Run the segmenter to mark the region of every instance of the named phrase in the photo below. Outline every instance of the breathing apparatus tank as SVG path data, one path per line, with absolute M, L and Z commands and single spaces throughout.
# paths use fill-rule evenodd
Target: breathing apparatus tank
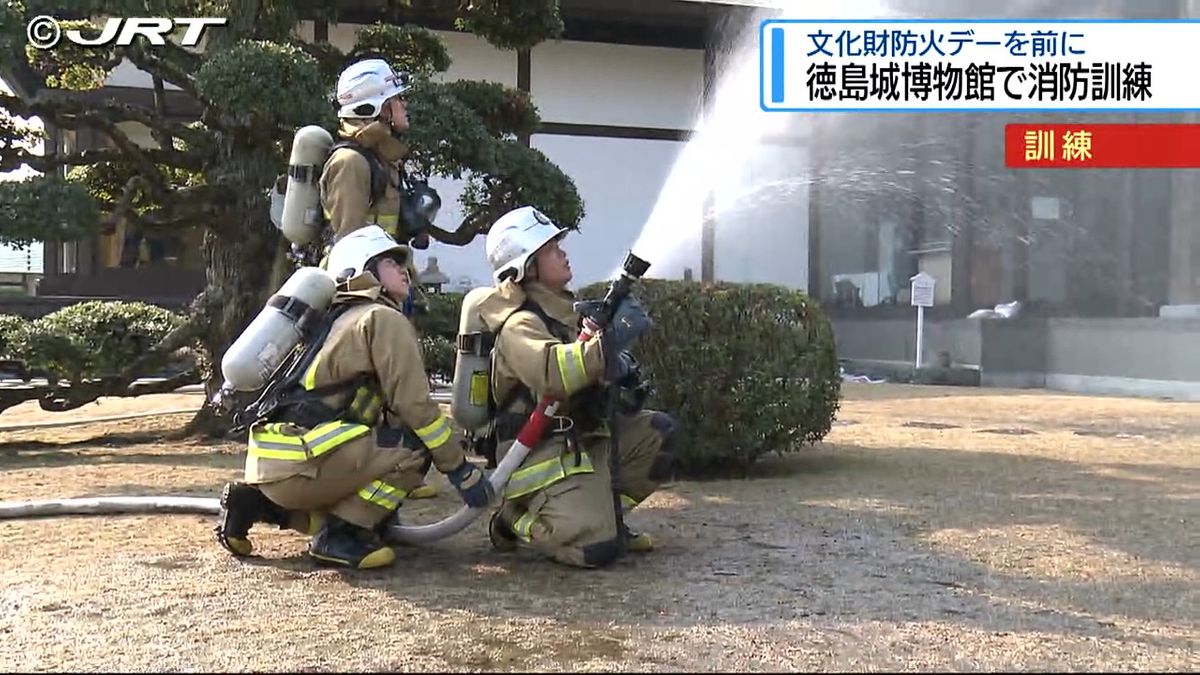
M 486 327 L 478 310 L 479 303 L 495 290 L 491 287 L 477 287 L 467 293 L 463 299 L 456 345 L 456 359 L 452 387 L 451 415 L 454 420 L 469 432 L 477 431 L 490 421 L 490 376 L 491 354 L 494 343 L 494 336 Z
M 298 268 L 269 300 L 260 312 L 226 352 L 222 360 L 222 371 L 225 381 L 222 391 L 255 391 L 264 386 L 288 356 L 303 339 L 311 326 L 315 325 L 331 304 L 336 292 L 336 283 L 327 273 L 316 267 Z
M 280 219 L 280 230 L 289 241 L 300 246 L 308 244 L 318 236 L 323 222 L 320 201 L 319 180 L 334 141 L 330 133 L 320 126 L 310 125 L 299 129 L 294 136 L 288 169 L 288 178 Z

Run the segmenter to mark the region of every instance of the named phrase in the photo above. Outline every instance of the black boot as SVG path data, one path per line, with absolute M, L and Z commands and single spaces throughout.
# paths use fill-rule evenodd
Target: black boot
M 362 569 L 382 567 L 392 564 L 395 557 L 393 549 L 383 544 L 375 531 L 352 524 L 330 514 L 324 526 L 312 539 L 309 550 L 310 555 L 320 563 Z
M 400 523 L 398 509 L 392 511 L 381 521 L 373 528 L 374 531 L 382 541 L 388 542 L 389 530 L 394 526 L 398 526 Z
M 492 515 L 489 521 L 488 532 L 489 539 L 494 549 L 505 552 L 511 552 L 518 548 L 518 538 L 511 528 L 503 520 L 500 510 L 496 510 Z
M 282 528 L 287 526 L 288 514 L 286 510 L 270 501 L 256 486 L 239 482 L 230 482 L 224 486 L 220 500 L 221 510 L 214 531 L 218 542 L 235 556 L 249 556 L 254 548 L 248 537 L 249 529 L 256 523 L 260 522 L 274 524 Z

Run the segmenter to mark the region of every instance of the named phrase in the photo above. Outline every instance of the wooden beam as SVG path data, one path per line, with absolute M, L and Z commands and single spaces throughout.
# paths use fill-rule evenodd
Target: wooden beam
M 518 89 L 527 93 L 531 92 L 531 50 L 527 49 L 522 49 L 517 52 L 517 72 L 516 76 Z M 529 147 L 531 139 L 529 134 L 521 134 L 519 140 L 525 147 Z

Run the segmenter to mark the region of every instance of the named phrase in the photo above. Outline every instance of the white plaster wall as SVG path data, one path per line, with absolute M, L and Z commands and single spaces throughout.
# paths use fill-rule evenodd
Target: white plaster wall
M 544 122 L 553 122 L 692 129 L 699 111 L 703 80 L 703 51 L 570 41 L 541 43 L 531 51 L 531 92 Z
M 439 81 L 451 81 L 462 79 L 492 81 L 515 87 L 516 83 L 517 61 L 515 52 L 499 50 L 473 34 L 448 31 L 431 31 L 442 40 L 451 57 L 451 64 L 448 70 L 434 78 Z M 363 26 L 359 24 L 331 23 L 328 27 L 329 43 L 346 52 L 354 45 L 356 32 Z M 307 39 L 312 39 L 311 25 L 302 29 Z
M 530 144 L 544 153 L 573 179 L 585 204 L 586 213 L 579 232 L 570 234 L 563 245 L 570 256 L 574 275 L 572 286 L 578 288 L 592 282 L 608 279 L 634 244 L 654 205 L 660 189 L 682 146 L 680 142 L 541 135 L 534 135 Z M 418 269 L 424 269 L 429 255 L 437 256 L 439 268 L 454 280 L 464 275 L 472 278 L 474 285 L 490 284 L 490 270 L 484 258 L 484 239 L 482 235 L 466 247 L 454 247 L 433 243 L 428 251 L 417 252 Z M 462 218 L 456 203 L 460 187 L 449 181 L 433 183 L 442 196 L 444 205 L 437 222 L 440 228 L 453 228 Z

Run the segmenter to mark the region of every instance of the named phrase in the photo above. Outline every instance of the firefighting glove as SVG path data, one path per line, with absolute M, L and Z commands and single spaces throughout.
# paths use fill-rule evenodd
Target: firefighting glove
M 495 494 L 493 486 L 481 470 L 475 464 L 465 460 L 460 466 L 451 472 L 446 473 L 447 478 L 459 493 L 464 503 L 471 508 L 484 508 L 490 504 Z
M 614 313 L 611 323 L 604 331 L 606 348 L 611 353 L 621 352 L 626 350 L 643 334 L 653 327 L 653 322 L 634 296 L 626 296 L 618 305 Z

